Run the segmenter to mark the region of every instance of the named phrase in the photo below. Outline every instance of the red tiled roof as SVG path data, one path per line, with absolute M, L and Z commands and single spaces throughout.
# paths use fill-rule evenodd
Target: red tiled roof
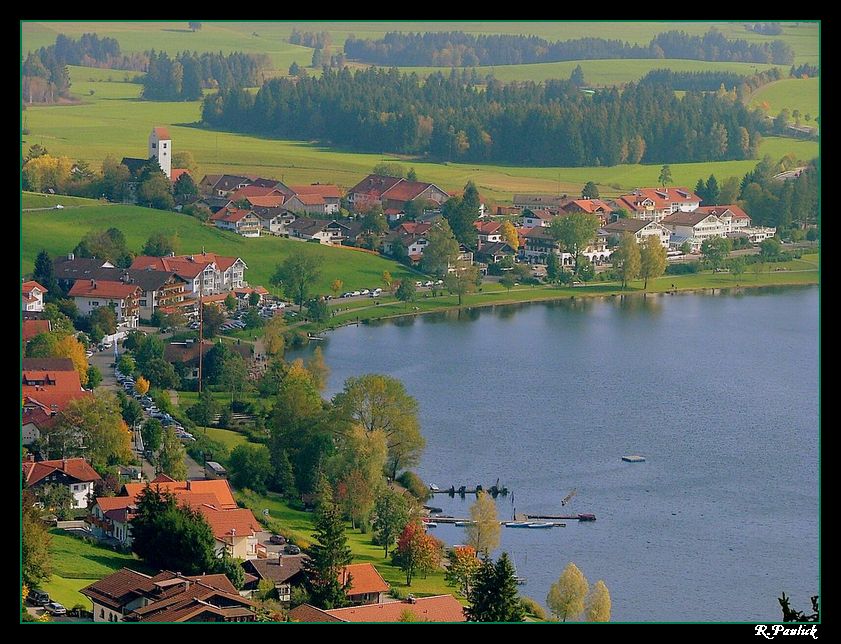
M 422 235 L 431 230 L 432 224 L 428 222 L 403 222 L 395 229 L 399 232 L 414 235 Z
M 22 337 L 24 342 L 27 342 L 40 333 L 48 333 L 51 329 L 50 320 L 23 320 L 22 325 Z
M 587 213 L 594 213 L 602 211 L 608 213 L 613 212 L 613 208 L 603 201 L 599 199 L 578 199 L 571 202 Z
M 285 202 L 286 196 L 282 194 L 267 196 L 250 196 L 246 198 L 250 205 L 254 207 L 261 207 L 272 208 L 280 206 Z
M 329 610 L 324 612 L 345 622 L 398 622 L 406 611 L 410 612 L 421 622 L 466 622 L 462 605 L 451 595 L 440 595 L 438 596 L 418 598 L 411 601 L 403 601 L 350 607 Z
M 645 210 L 645 207 L 638 205 L 646 200 L 650 200 L 653 204 L 653 208 L 658 209 L 662 209 L 668 207 L 674 203 L 687 203 L 696 202 L 700 203 L 701 199 L 692 192 L 683 187 L 669 187 L 667 188 L 639 188 L 632 192 L 625 195 L 620 196 L 617 201 L 617 205 L 635 212 Z
M 339 576 L 340 583 L 344 584 L 349 575 L 351 581 L 350 587 L 345 591 L 349 596 L 359 594 L 386 592 L 391 588 L 377 570 L 371 563 L 363 563 L 359 564 L 352 564 L 345 566 Z
M 495 233 L 501 229 L 501 223 L 497 222 L 482 222 L 478 220 L 474 222 L 474 226 L 480 234 L 484 234 L 486 235 Z
M 154 127 L 153 129 L 159 140 L 171 140 L 168 130 L 168 128 L 164 127 Z
M 22 409 L 22 426 L 29 424 L 33 424 L 40 430 L 50 427 L 56 422 L 58 417 L 51 412 L 49 408 L 45 408 L 40 405 L 35 405 L 37 406 Z
M 219 211 L 210 218 L 213 221 L 223 221 L 233 223 L 239 222 L 247 216 L 252 211 L 245 209 L 231 209 L 227 208 Z
M 218 255 L 214 253 L 205 252 L 191 255 L 182 255 L 171 257 L 138 256 L 134 259 L 131 269 L 142 269 L 150 267 L 159 270 L 164 270 L 174 272 L 183 277 L 193 278 L 204 270 L 210 263 L 215 263 L 218 269 L 224 271 L 234 264 L 239 258 Z
M 69 458 L 71 459 L 34 462 L 25 461 L 22 465 L 24 476 L 27 486 L 33 485 L 54 472 L 59 471 L 63 472 L 70 477 L 82 482 L 90 482 L 102 479 L 84 458 Z
M 414 199 L 433 184 L 422 182 L 414 182 L 403 180 L 382 193 L 382 199 L 388 199 L 398 201 L 410 201 Z
M 324 197 L 318 194 L 296 194 L 294 198 L 298 200 L 301 204 L 306 205 L 320 205 L 325 204 Z
M 60 411 L 65 408 L 70 401 L 90 395 L 90 393 L 82 390 L 78 372 L 74 369 L 65 370 L 67 366 L 63 361 L 72 362 L 64 358 L 57 369 L 26 369 L 32 365 L 33 359 L 24 359 L 24 369 L 22 373 L 22 397 L 53 411 Z M 59 358 L 51 360 L 58 362 Z
M 552 214 L 550 211 L 543 209 L 537 210 L 530 211 L 531 215 L 524 213 L 523 217 L 528 217 L 535 218 L 543 220 L 550 220 L 554 219 L 556 215 Z
M 334 616 L 328 612 L 308 604 L 301 604 L 288 612 L 289 619 L 293 622 L 306 623 L 335 623 L 344 622 L 345 620 Z
M 118 298 L 123 299 L 141 292 L 140 287 L 118 281 L 100 280 L 77 280 L 68 293 L 68 297 L 83 297 L 90 298 L 94 297 L 113 298 Z
M 234 498 L 228 481 L 223 479 L 216 480 L 166 481 L 160 481 L 156 480 L 152 482 L 152 487 L 177 494 L 188 492 L 213 495 L 215 499 L 213 504 L 222 509 L 238 507 Z M 145 483 L 126 483 L 124 487 L 126 494 L 134 499 L 145 487 Z
M 170 179 L 173 184 L 184 174 L 191 175 L 188 169 L 175 168 L 171 170 L 171 174 Z
M 342 197 L 341 191 L 338 186 L 330 184 L 313 184 L 309 185 L 289 185 L 289 189 L 297 195 L 319 195 L 324 198 L 329 198 L 338 199 Z
M 730 211 L 732 219 L 746 219 L 750 220 L 750 218 L 738 205 L 719 205 L 715 206 L 701 206 L 692 212 L 704 212 L 708 214 L 712 214 L 719 217 L 723 215 L 728 211 Z
M 37 282 L 35 281 L 27 281 L 22 284 L 22 294 L 29 295 L 34 288 L 37 288 L 43 293 L 47 292 L 47 289 Z
M 203 503 L 198 508 L 208 522 L 216 538 L 220 539 L 230 536 L 244 536 L 254 534 L 262 529 L 251 510 L 244 508 L 223 510 Z
M 364 194 L 370 197 L 378 198 L 386 191 L 402 180 L 399 178 L 380 175 L 369 175 L 348 191 L 350 193 Z

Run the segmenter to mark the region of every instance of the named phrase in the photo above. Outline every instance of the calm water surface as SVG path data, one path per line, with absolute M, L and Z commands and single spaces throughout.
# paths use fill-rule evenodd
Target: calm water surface
M 549 588 L 569 561 L 574 561 L 591 583 L 603 578 L 612 596 L 614 621 L 778 621 L 777 597 L 784 590 L 797 608 L 808 609 L 808 597 L 818 591 L 818 289 L 754 290 L 743 295 L 689 295 L 619 298 L 483 309 L 339 329 L 321 343 L 331 372 L 327 394 L 334 395 L 348 376 L 374 372 L 397 376 L 420 404 L 420 418 L 427 445 L 418 474 L 441 487 L 501 483 L 513 490 L 513 497 L 497 499 L 501 518 L 511 518 L 512 513 L 595 513 L 598 521 L 545 530 L 502 529 L 502 548 L 513 555 L 519 574 L 529 580 L 520 592 L 544 603 Z M 470 501 L 437 494 L 432 503 L 457 516 L 466 516 Z M 449 544 L 464 542 L 464 529 L 441 525 L 435 534 Z M 644 454 L 644 464 L 622 463 L 624 454 Z M 560 500 L 575 487 L 578 495 L 562 510 Z

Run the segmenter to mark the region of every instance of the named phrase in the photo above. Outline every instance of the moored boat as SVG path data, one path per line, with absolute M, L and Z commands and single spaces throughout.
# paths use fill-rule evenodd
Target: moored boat
M 638 455 L 626 455 L 621 458 L 621 460 L 626 462 L 635 463 L 645 462 L 645 457 Z
M 547 529 L 551 528 L 555 525 L 551 523 L 541 522 L 532 522 L 527 524 L 526 528 L 537 529 Z

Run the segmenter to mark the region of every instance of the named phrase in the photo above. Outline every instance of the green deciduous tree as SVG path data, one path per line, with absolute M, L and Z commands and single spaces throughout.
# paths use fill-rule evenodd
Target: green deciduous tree
M 659 174 L 658 181 L 663 188 L 669 183 L 673 182 L 670 166 L 668 165 L 663 165 Z
M 145 448 L 155 454 L 161 447 L 164 432 L 163 427 L 159 420 L 154 418 L 150 418 L 141 425 L 141 435 Z
M 467 544 L 474 548 L 477 552 L 487 555 L 499 545 L 501 527 L 497 513 L 496 503 L 490 495 L 485 492 L 478 492 L 476 501 L 471 505 L 470 510 L 471 523 L 467 526 L 466 533 Z
M 415 300 L 416 296 L 416 288 L 414 283 L 409 278 L 405 278 L 401 280 L 397 289 L 395 295 L 398 300 L 407 304 Z
M 89 365 L 87 372 L 87 387 L 90 389 L 94 389 L 99 386 L 102 380 L 102 375 L 98 368 L 94 365 Z
M 387 176 L 399 178 L 405 178 L 405 169 L 401 164 L 393 162 L 379 162 L 372 170 L 372 174 L 383 176 Z
M 385 488 L 380 494 L 375 501 L 373 526 L 378 543 L 384 547 L 384 555 L 387 559 L 390 547 L 401 532 L 409 520 L 410 514 L 405 497 L 390 488 Z
M 273 285 L 281 286 L 286 294 L 297 304 L 301 306 L 306 302 L 311 288 L 320 276 L 321 259 L 317 256 L 300 252 L 291 255 L 283 262 L 277 266 L 276 270 L 270 281 Z
M 560 620 L 575 619 L 581 615 L 585 608 L 584 603 L 589 590 L 589 584 L 584 576 L 574 563 L 570 562 L 559 578 L 550 588 L 546 602 L 555 617 Z
M 420 432 L 417 401 L 406 392 L 402 382 L 392 377 L 378 374 L 369 374 L 359 377 L 347 378 L 342 392 L 335 396 L 333 402 L 342 417 L 360 426 L 370 434 L 381 430 L 386 436 L 388 451 L 387 468 L 391 478 L 396 478 L 399 471 L 416 465 L 426 443 Z
M 701 252 L 705 260 L 711 268 L 716 269 L 720 268 L 726 259 L 731 249 L 731 245 L 730 240 L 722 237 L 711 237 L 704 240 L 701 245 Z
M 435 222 L 427 233 L 428 244 L 424 250 L 421 265 L 424 271 L 437 277 L 442 277 L 447 274 L 448 267 L 456 261 L 459 253 L 459 246 L 447 221 L 443 219 Z
M 549 232 L 550 236 L 561 245 L 561 249 L 572 254 L 574 261 L 574 272 L 577 272 L 580 255 L 594 239 L 599 226 L 599 219 L 594 215 L 582 212 L 576 212 L 564 217 L 557 218 L 550 223 Z
M 272 474 L 272 467 L 268 449 L 262 445 L 241 444 L 237 446 L 231 453 L 228 465 L 233 485 L 238 488 L 248 488 L 260 493 L 265 493 L 268 480 Z
M 588 181 L 585 185 L 582 190 L 582 199 L 597 199 L 599 196 L 599 191 L 597 185 L 592 181 Z
M 641 267 L 641 256 L 639 245 L 634 236 L 628 232 L 624 232 L 620 239 L 619 247 L 612 254 L 613 265 L 620 273 L 622 280 L 622 287 L 626 288 L 629 281 L 634 279 L 639 275 Z
M 109 466 L 130 463 L 132 459 L 129 430 L 122 418 L 121 407 L 117 398 L 113 393 L 106 391 L 98 391 L 93 395 L 71 401 L 58 415 L 56 423 L 45 431 L 50 458 L 61 458 L 84 455 L 96 467 L 102 469 Z
M 22 496 L 21 547 L 21 575 L 24 582 L 31 586 L 38 586 L 42 583 L 49 580 L 52 572 L 52 558 L 50 552 L 51 537 L 48 531 L 45 522 L 41 520 L 39 512 L 33 505 L 35 498 L 30 492 L 24 492 Z
M 185 480 L 187 475 L 186 456 L 186 450 L 176 435 L 174 428 L 169 427 L 164 430 L 161 442 L 161 446 L 157 456 L 158 470 L 168 476 L 176 480 Z
M 199 511 L 186 506 L 178 506 L 175 496 L 170 493 L 148 486 L 138 494 L 136 516 L 131 522 L 133 541 L 133 549 L 151 568 L 178 571 L 190 575 L 197 575 L 216 569 L 216 559 L 214 555 L 215 540 L 211 528 Z
M 177 232 L 171 234 L 167 234 L 162 232 L 154 232 L 147 240 L 141 251 L 143 255 L 162 257 L 172 253 L 177 254 L 180 249 L 180 242 Z
M 640 254 L 640 275 L 644 280 L 644 289 L 647 289 L 648 280 L 657 278 L 663 274 L 665 270 L 667 262 L 667 256 L 665 247 L 661 243 L 658 235 L 648 235 L 641 245 Z
M 464 296 L 475 291 L 477 287 L 477 283 L 480 279 L 478 269 L 474 266 L 467 262 L 458 261 L 453 272 L 448 272 L 444 279 L 444 285 L 451 294 L 456 294 L 458 298 L 458 305 L 461 306 L 463 301 Z

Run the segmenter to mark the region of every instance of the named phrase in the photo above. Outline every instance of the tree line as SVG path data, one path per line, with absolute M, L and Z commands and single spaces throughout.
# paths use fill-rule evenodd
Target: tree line
M 763 85 L 783 78 L 777 67 L 751 75 L 743 75 L 732 72 L 718 71 L 675 71 L 668 69 L 660 69 L 652 70 L 638 82 L 642 85 L 652 84 L 678 91 L 715 91 L 722 87 L 728 91 L 735 90 L 739 99 L 743 100 L 754 90 Z
M 730 97 L 690 93 L 680 100 L 649 85 L 630 84 L 623 89 L 613 88 L 587 95 L 580 92 L 572 81 L 550 80 L 544 83 L 491 81 L 483 90 L 470 82 L 468 73 L 432 74 L 425 81 L 415 74 L 402 74 L 397 70 L 372 69 L 352 71 L 326 69 L 320 78 L 274 79 L 265 82 L 256 95 L 243 89 L 221 91 L 205 98 L 201 118 L 208 126 L 294 139 L 319 140 L 358 151 L 426 154 L 439 160 L 572 166 L 613 165 L 624 163 L 682 162 L 753 158 L 762 129 L 768 127 L 760 116 Z
M 793 64 L 794 53 L 788 44 L 780 40 L 760 43 L 750 42 L 744 39 L 730 40 L 715 28 L 711 28 L 704 36 L 695 36 L 675 30 L 658 34 L 646 45 L 592 37 L 552 42 L 534 35 L 470 34 L 460 31 L 415 33 L 389 32 L 380 40 L 371 40 L 349 37 L 345 42 L 345 54 L 351 59 L 391 66 L 456 66 L 503 65 L 597 59 L 641 59 L 680 58 L 693 60 Z
M 250 54 L 235 52 L 225 55 L 221 53 L 201 53 L 184 51 L 177 54 L 172 58 L 165 52 L 150 51 L 148 70 L 143 80 L 143 98 L 148 100 L 189 101 L 201 99 L 203 88 L 218 88 L 223 90 L 257 85 L 260 81 L 260 72 L 270 64 L 268 56 L 261 54 Z

